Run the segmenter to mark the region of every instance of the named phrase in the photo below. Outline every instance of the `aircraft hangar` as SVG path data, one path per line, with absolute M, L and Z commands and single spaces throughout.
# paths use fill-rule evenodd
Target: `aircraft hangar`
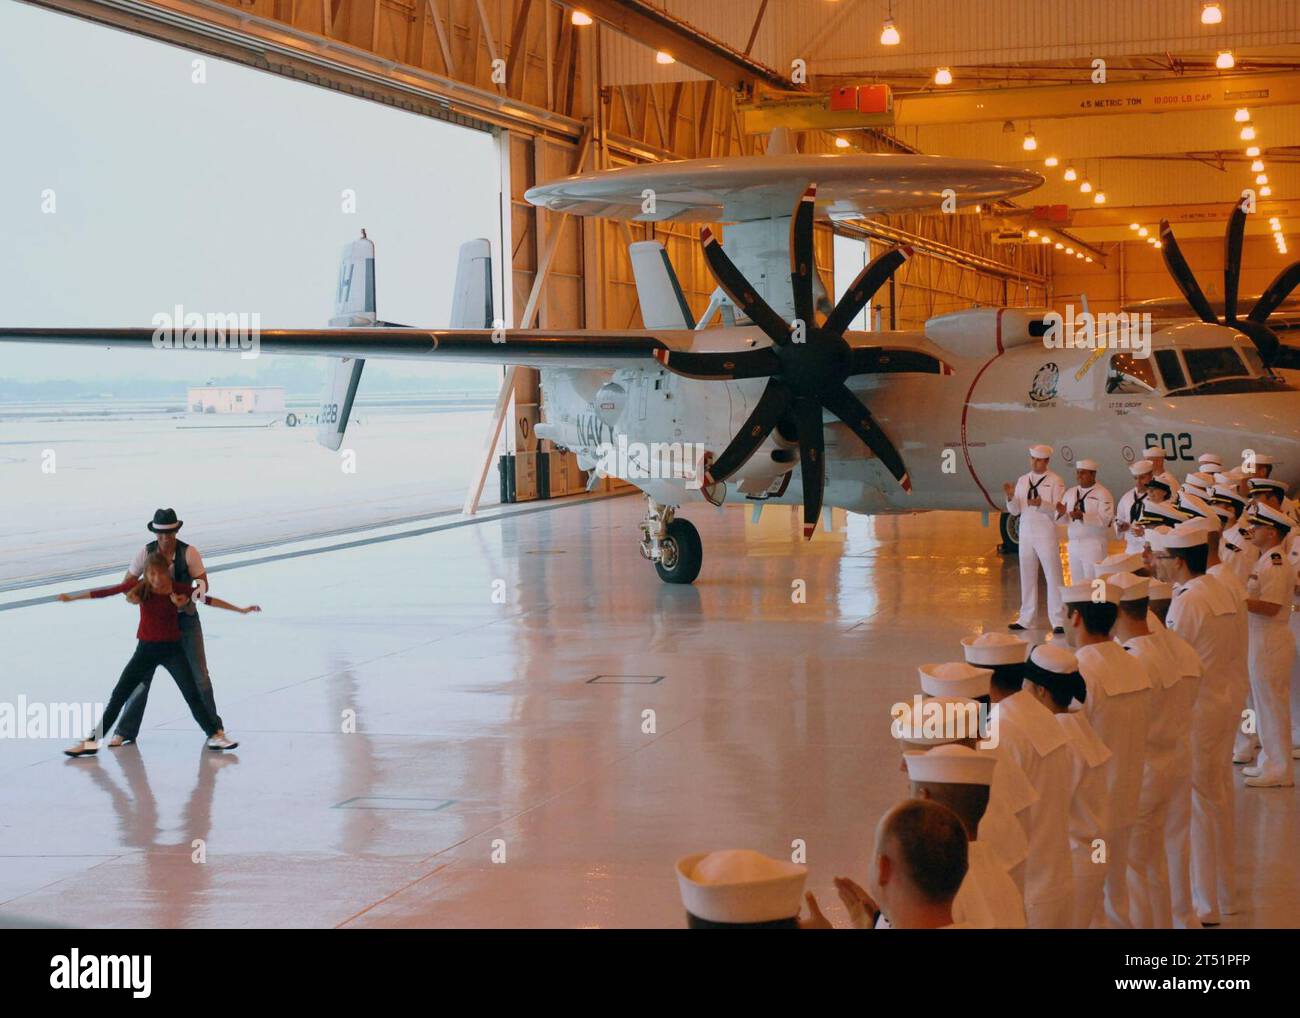
M 1300 927 L 1293 755 L 1300 758 L 1300 539 L 1300 335 L 1300 7 L 1288 0 L 364 0 L 24 0 L 5 12 L 0 82 L 46 99 L 10 126 L 6 312 L 0 312 L 0 485 L 9 504 L 0 561 L 0 918 L 13 925 L 65 928 L 670 928 L 759 924 L 1258 930 Z M 978 732 L 920 731 L 920 715 L 943 704 L 969 707 Z M 227 392 L 221 407 L 187 406 L 186 391 Z M 183 606 L 145 621 L 170 582 Z M 149 685 L 143 672 L 169 661 L 182 675 Z M 277 386 L 273 410 L 241 401 Z M 89 735 L 61 723 L 85 705 Z

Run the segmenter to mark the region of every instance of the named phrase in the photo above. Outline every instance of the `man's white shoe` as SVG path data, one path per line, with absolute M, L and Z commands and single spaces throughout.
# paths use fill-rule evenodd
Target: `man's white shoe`
M 1257 777 L 1262 773 L 1259 766 L 1252 765 L 1243 768 L 1243 774 L 1248 778 L 1253 778 Z
M 72 757 L 79 757 L 85 755 L 95 755 L 99 748 L 97 740 L 89 739 L 77 743 L 68 749 L 64 750 L 65 755 Z
M 208 749 L 216 751 L 230 750 L 237 747 L 239 743 L 228 738 L 224 732 L 218 732 L 207 740 L 206 745 Z
M 1276 777 L 1268 777 L 1260 775 L 1248 777 L 1244 783 L 1248 787 L 1264 788 L 1279 787 L 1294 787 L 1294 782 L 1292 779 L 1280 776 Z

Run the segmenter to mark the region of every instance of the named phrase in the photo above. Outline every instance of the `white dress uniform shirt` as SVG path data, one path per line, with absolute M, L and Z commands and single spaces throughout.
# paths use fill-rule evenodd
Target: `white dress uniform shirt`
M 1172 737 L 1174 746 L 1169 765 L 1170 789 L 1166 812 L 1165 854 L 1168 877 L 1167 895 L 1161 896 L 1159 886 L 1148 879 L 1153 919 L 1159 924 L 1168 912 L 1176 929 L 1201 928 L 1193 901 L 1191 882 L 1191 745 L 1187 735 L 1193 725 L 1193 712 L 1202 676 L 1202 662 L 1193 646 L 1176 633 L 1159 624 L 1159 628 L 1152 627 L 1164 641 L 1178 665 L 1179 682 L 1171 689 L 1166 689 L 1160 707 L 1161 715 L 1154 721 L 1171 734 L 1157 736 L 1162 743 Z
M 1244 585 L 1260 556 L 1258 548 L 1243 535 L 1237 523 L 1223 531 L 1220 541 L 1219 551 L 1221 562 L 1227 565 Z
M 1116 533 L 1125 540 L 1125 547 L 1128 554 L 1141 553 L 1145 546 L 1145 540 L 1141 535 L 1135 534 L 1133 528 L 1145 505 L 1151 497 L 1150 492 L 1139 493 L 1135 487 L 1125 492 L 1115 509 L 1114 521 Z M 1125 529 L 1121 530 L 1121 525 L 1126 525 Z
M 1038 799 L 1028 810 L 1029 843 L 1025 871 L 1025 909 L 1029 928 L 1069 928 L 1073 919 L 1073 886 L 1069 834 L 1072 763 L 1064 731 L 1054 715 L 1024 689 L 996 703 L 999 745 L 1018 763 L 1037 793 Z
M 1170 634 L 1166 631 L 1132 638 L 1122 644 L 1124 650 L 1141 661 L 1152 681 L 1142 780 L 1137 817 L 1129 843 L 1127 876 L 1130 916 L 1135 929 L 1172 928 L 1167 856 L 1165 844 L 1168 808 L 1173 795 L 1175 758 L 1190 726 L 1192 702 L 1179 687 L 1182 669 L 1169 644 Z
M 1096 841 L 1104 838 L 1109 825 L 1109 807 L 1106 766 L 1112 754 L 1098 736 L 1082 712 L 1067 712 L 1054 715 L 1068 737 L 1072 766 L 1070 833 L 1072 866 L 1075 896 L 1073 928 L 1088 929 L 1102 906 L 1104 886 L 1108 865 L 1104 855 L 1098 853 Z
M 1260 779 L 1270 779 L 1285 785 L 1293 784 L 1292 746 L 1290 736 L 1290 680 L 1296 652 L 1288 623 L 1295 584 L 1295 570 L 1278 548 L 1262 555 L 1246 585 L 1249 599 L 1278 605 L 1280 610 L 1273 616 L 1249 612 L 1249 678 L 1254 705 L 1257 711 L 1260 752 L 1257 763 Z
M 1203 921 L 1216 922 L 1235 908 L 1234 895 L 1235 858 L 1233 800 L 1232 746 L 1245 696 L 1243 678 L 1246 668 L 1238 633 L 1242 616 L 1232 590 L 1215 576 L 1203 575 L 1175 587 L 1166 622 L 1169 628 L 1193 646 L 1202 664 L 1202 677 L 1194 707 L 1192 727 L 1192 885 L 1196 913 Z
M 1056 505 L 1061 502 L 1065 491 L 1064 483 L 1058 475 L 1049 470 L 1042 474 L 1026 473 L 1017 480 L 1012 496 L 1006 500 L 1007 513 L 1020 518 L 1019 541 L 1019 565 L 1022 600 L 1018 623 L 1025 628 L 1031 628 L 1037 615 L 1038 577 L 1040 566 L 1045 574 L 1048 588 L 1048 613 L 1051 626 L 1059 627 L 1064 625 L 1064 608 L 1059 590 L 1063 583 L 1056 518 Z M 1041 500 L 1039 505 L 1028 504 L 1031 497 Z
M 1127 901 L 1127 857 L 1128 843 L 1137 817 L 1145 755 L 1151 680 L 1142 664 L 1112 640 L 1079 647 L 1076 651 L 1080 672 L 1087 686 L 1087 696 L 1083 709 L 1097 735 L 1113 753 L 1106 765 L 1111 824 L 1105 835 L 1108 851 L 1108 868 L 1105 887 L 1106 922 L 1117 928 L 1130 928 Z
M 966 923 L 970 928 L 991 929 L 1026 929 L 1025 908 L 1021 894 L 991 848 L 977 839 L 968 843 L 968 868 L 952 904 L 952 915 L 955 923 Z
M 1000 745 L 986 749 L 977 748 L 977 752 L 994 754 L 998 760 L 990 787 L 989 801 L 977 831 L 977 839 L 992 852 L 1014 883 L 1023 903 L 1025 884 L 1025 863 L 1028 856 L 1028 841 L 1029 809 L 1038 799 L 1037 793 L 1017 761 Z
M 1095 578 L 1095 563 L 1106 557 L 1111 530 L 1115 517 L 1114 501 L 1109 491 L 1099 483 L 1087 488 L 1076 484 L 1067 491 L 1063 500 L 1066 510 L 1068 544 L 1067 548 L 1072 582 L 1077 583 Z M 1075 520 L 1071 515 L 1077 508 L 1083 510 L 1083 518 Z

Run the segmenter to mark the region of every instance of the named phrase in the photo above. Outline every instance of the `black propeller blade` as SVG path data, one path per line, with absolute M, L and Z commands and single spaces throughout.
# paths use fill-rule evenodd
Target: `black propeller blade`
M 1237 316 L 1242 252 L 1246 215 L 1245 209 L 1238 202 L 1229 218 L 1225 233 L 1224 288 L 1224 324 L 1241 332 L 1253 342 L 1266 366 L 1300 370 L 1300 349 L 1284 345 L 1266 320 L 1291 294 L 1300 283 L 1300 261 L 1290 264 L 1277 275 L 1244 319 Z M 1192 310 L 1206 323 L 1220 324 L 1183 256 L 1167 220 L 1162 220 L 1160 226 L 1161 249 L 1166 267 Z
M 925 351 L 877 346 L 854 347 L 843 337 L 851 321 L 912 253 L 910 248 L 896 247 L 871 260 L 821 325 L 816 322 L 814 299 L 815 272 L 814 239 L 816 184 L 810 184 L 800 197 L 790 220 L 792 306 L 803 327 L 802 341 L 795 343 L 791 325 L 761 298 L 724 251 L 710 228 L 700 233 L 706 260 L 718 284 L 740 310 L 772 340 L 773 346 L 734 352 L 657 351 L 655 357 L 668 369 L 689 378 L 723 380 L 768 377 L 768 383 L 752 412 L 721 454 L 707 468 L 706 479 L 709 484 L 725 481 L 741 468 L 777 428 L 784 440 L 798 443 L 803 491 L 804 536 L 810 539 L 821 514 L 826 476 L 823 410 L 828 410 L 848 426 L 909 493 L 911 481 L 901 454 L 864 404 L 844 383 L 851 375 L 902 372 L 951 374 L 951 367 Z

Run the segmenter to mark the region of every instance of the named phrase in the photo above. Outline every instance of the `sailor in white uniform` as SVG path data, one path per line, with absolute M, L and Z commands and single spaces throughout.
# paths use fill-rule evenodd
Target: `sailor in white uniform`
M 1109 826 L 1109 805 L 1105 765 L 1111 757 L 1110 751 L 1100 739 L 1080 708 L 1086 699 L 1086 684 L 1079 673 L 1076 655 L 1063 646 L 1053 642 L 1035 647 L 1026 666 L 1026 687 L 1047 710 L 1054 714 L 1067 736 L 1072 762 L 1070 837 L 1075 899 L 1072 927 L 1087 930 L 1102 908 L 1105 878 L 1108 869 L 1105 834 Z
M 1191 734 L 1192 770 L 1192 882 L 1195 907 L 1201 923 L 1212 926 L 1234 910 L 1235 856 L 1231 752 L 1247 684 L 1238 638 L 1238 605 L 1232 592 L 1221 580 L 1206 574 L 1208 551 L 1206 531 L 1198 521 L 1190 521 L 1164 533 L 1153 533 L 1150 538 L 1161 579 L 1174 584 L 1174 594 L 1166 621 L 1168 628 L 1192 645 L 1201 659 L 1203 674 L 1194 707 Z
M 1007 512 L 1020 518 L 1018 546 L 1021 593 L 1021 608 L 1018 618 L 1008 626 L 1015 631 L 1033 628 L 1037 614 L 1039 568 L 1043 570 L 1047 581 L 1049 625 L 1059 633 L 1063 622 L 1063 612 L 1059 597 L 1062 575 L 1057 527 L 1057 508 L 1064 496 L 1065 486 L 1060 477 L 1049 469 L 1052 447 L 1044 445 L 1030 446 L 1031 470 L 1019 478 L 1015 484 L 1004 483 Z
M 1095 563 L 1106 557 L 1108 542 L 1115 516 L 1114 500 L 1110 492 L 1097 481 L 1098 464 L 1090 459 L 1082 459 L 1076 462 L 1076 485 L 1068 489 L 1058 510 L 1061 517 L 1068 520 L 1068 559 L 1072 583 L 1092 578 Z
M 1252 528 L 1252 539 L 1262 554 L 1247 583 L 1250 643 L 1249 674 L 1253 701 L 1258 713 L 1259 755 L 1256 765 L 1244 768 L 1248 787 L 1289 787 L 1294 785 L 1290 720 L 1290 678 L 1296 652 L 1288 624 L 1291 603 L 1295 587 L 1295 570 L 1281 550 L 1281 545 L 1292 529 L 1290 519 L 1279 509 L 1258 503 L 1249 518 Z
M 1173 788 L 1172 761 L 1188 728 L 1171 727 L 1169 714 L 1186 726 L 1190 725 L 1192 700 L 1186 697 L 1174 704 L 1171 699 L 1184 691 L 1178 687 L 1183 671 L 1169 644 L 1170 634 L 1153 632 L 1148 623 L 1150 579 L 1122 572 L 1106 579 L 1120 589 L 1120 610 L 1113 633 L 1115 641 L 1144 665 L 1152 681 L 1145 755 L 1137 818 L 1129 844 L 1128 875 L 1129 908 L 1133 926 L 1140 929 L 1173 927 L 1165 840 L 1168 812 Z M 1184 789 L 1190 801 L 1190 784 Z
M 681 899 L 687 914 L 687 926 L 694 929 L 725 928 L 797 928 L 807 871 L 804 866 L 766 856 L 754 851 L 741 849 L 692 854 L 678 860 L 675 867 Z
M 1025 861 L 1028 855 L 1028 808 L 1037 800 L 1037 794 L 1017 762 L 986 732 L 945 731 L 940 738 L 904 739 L 914 748 L 927 749 L 940 744 L 959 744 L 992 758 L 996 763 L 988 805 L 981 817 L 976 837 L 997 859 L 1012 880 L 1023 901 Z M 992 668 L 972 665 L 968 661 L 919 665 L 918 672 L 922 692 L 943 702 L 978 704 L 988 718 Z M 986 634 L 1016 645 L 1001 647 L 1003 658 L 1028 646 L 1009 634 Z
M 1221 472 L 1223 468 L 1222 459 L 1218 454 L 1212 453 L 1206 453 L 1198 456 L 1198 471 L 1211 475 Z
M 1115 511 L 1115 527 L 1117 535 L 1126 541 L 1126 551 L 1140 553 L 1143 549 L 1142 533 L 1143 529 L 1139 521 L 1149 495 L 1147 486 L 1153 478 L 1153 464 L 1148 460 L 1143 459 L 1129 465 L 1129 471 L 1135 482 L 1134 486 L 1122 495 Z
M 999 744 L 1018 763 L 1037 793 L 1037 799 L 1028 811 L 1029 850 L 1026 863 L 1025 900 L 1028 927 L 1032 929 L 1070 928 L 1074 918 L 1074 887 L 1070 848 L 1070 799 L 1073 764 L 1067 736 L 1052 714 L 1023 686 L 1023 668 L 1018 681 L 1006 669 L 996 670 L 989 690 L 994 706 L 993 720 Z
M 1023 896 L 1004 868 L 995 851 L 977 837 L 989 801 L 990 787 L 999 763 L 995 757 L 961 745 L 949 744 L 923 751 L 913 750 L 903 754 L 913 797 L 935 801 L 953 810 L 961 820 L 969 838 L 967 872 L 953 902 L 952 915 L 954 922 L 967 924 L 969 928 L 998 929 L 1025 929 L 1026 923 Z
M 1131 929 L 1127 892 L 1128 845 L 1137 818 L 1143 772 L 1152 682 L 1144 666 L 1112 640 L 1111 633 L 1118 615 L 1120 588 L 1103 580 L 1099 586 L 1090 583 L 1072 586 L 1062 593 L 1067 604 L 1068 635 L 1088 691 L 1083 709 L 1094 730 L 1113 755 L 1106 765 L 1110 812 L 1109 827 L 1104 836 L 1108 855 L 1108 870 L 1105 883 L 1105 917 L 1096 917 L 1096 924 Z
M 1211 504 L 1222 508 L 1229 513 L 1229 521 L 1225 523 L 1219 544 L 1219 556 L 1232 570 L 1243 583 L 1247 580 L 1259 557 L 1259 551 L 1249 539 L 1244 514 L 1247 502 L 1235 483 L 1216 484 Z
M 1255 470 L 1254 479 L 1271 479 L 1277 461 L 1272 455 L 1260 453 L 1255 456 Z M 1285 486 L 1283 486 L 1283 494 L 1280 507 L 1282 512 L 1293 518 L 1293 524 L 1300 523 L 1300 504 L 1285 495 Z
M 1166 457 L 1163 448 L 1156 446 L 1150 446 L 1143 451 L 1143 457 L 1151 462 L 1155 479 L 1161 480 L 1167 484 L 1172 494 L 1176 494 L 1179 487 L 1177 479 L 1166 469 Z

